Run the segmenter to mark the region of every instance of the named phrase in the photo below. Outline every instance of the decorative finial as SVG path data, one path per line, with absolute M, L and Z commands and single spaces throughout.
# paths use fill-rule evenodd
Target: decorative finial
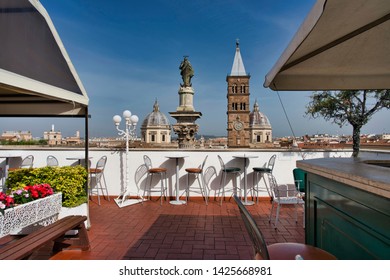
M 239 48 L 239 39 L 237 37 L 236 42 L 236 48 Z
M 254 107 L 254 111 L 259 111 L 259 106 L 257 101 L 257 97 L 255 100 Z

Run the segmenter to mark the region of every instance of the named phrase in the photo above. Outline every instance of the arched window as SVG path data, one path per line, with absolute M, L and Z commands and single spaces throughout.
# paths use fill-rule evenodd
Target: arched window
M 232 86 L 232 93 L 237 93 L 237 86 L 238 85 L 234 84 Z
M 246 91 L 246 86 L 243 84 L 241 84 L 241 88 L 240 89 L 241 93 L 245 93 Z

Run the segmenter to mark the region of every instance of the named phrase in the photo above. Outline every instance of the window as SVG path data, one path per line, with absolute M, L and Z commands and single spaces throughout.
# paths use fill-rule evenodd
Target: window
M 258 135 L 256 137 L 256 142 L 260 143 L 261 141 L 261 137 L 262 136 Z
M 164 139 L 166 139 L 166 135 L 163 134 L 162 137 L 162 142 L 163 142 L 167 141 Z
M 240 91 L 241 89 L 241 93 L 245 93 L 246 89 L 245 85 L 243 84 L 242 83 L 241 87 Z
M 237 86 L 238 85 L 234 84 L 232 86 L 232 93 L 237 93 Z
M 151 135 L 151 142 L 155 142 L 155 135 L 153 135 L 155 134 Z

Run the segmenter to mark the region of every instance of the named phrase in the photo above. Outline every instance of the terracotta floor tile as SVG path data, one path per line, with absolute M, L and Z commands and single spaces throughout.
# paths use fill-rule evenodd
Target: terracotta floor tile
M 52 256 L 50 246 L 41 249 L 33 254 L 30 259 L 142 259 L 153 259 L 157 260 L 174 259 L 181 259 L 185 260 L 194 259 L 202 260 L 225 259 L 252 259 L 253 250 L 250 239 L 246 231 L 236 204 L 231 200 L 226 199 L 221 206 L 211 199 L 208 206 L 200 199 L 191 199 L 187 205 L 176 206 L 164 201 L 162 206 L 155 200 L 120 208 L 116 204 L 112 198 L 110 202 L 103 199 L 100 207 L 95 203 L 90 203 L 90 211 L 91 227 L 88 232 L 91 244 L 91 252 L 69 251 L 64 251 Z M 302 208 L 298 208 L 298 223 L 295 223 L 295 216 L 294 207 L 283 206 L 277 228 L 274 229 L 274 219 L 270 224 L 268 220 L 271 205 L 269 201 L 264 200 L 252 206 L 248 206 L 248 210 L 254 217 L 268 244 L 279 242 L 297 242 L 304 243 L 305 236 L 303 227 Z

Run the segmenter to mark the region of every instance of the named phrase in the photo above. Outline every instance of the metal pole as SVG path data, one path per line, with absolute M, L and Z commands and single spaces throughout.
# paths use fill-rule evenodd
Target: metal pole
M 126 185 L 125 189 L 128 190 L 129 184 L 129 177 L 128 160 L 129 142 L 129 121 L 126 121 L 126 131 L 125 135 L 126 143 L 126 156 L 125 160 L 126 164 Z
M 126 197 L 130 194 L 129 185 L 129 166 L 128 162 L 129 144 L 129 140 L 133 141 L 136 137 L 136 126 L 138 122 L 138 117 L 135 115 L 132 116 L 130 111 L 126 110 L 123 114 L 124 118 L 126 119 L 125 124 L 125 129 L 123 130 L 119 128 L 120 123 L 122 118 L 118 115 L 114 116 L 113 118 L 118 134 L 124 138 L 126 142 L 126 150 L 124 171 L 125 173 L 125 183 L 124 190 L 115 200 L 119 207 L 121 207 L 141 202 L 144 200 L 137 192 L 137 196 L 141 199 L 130 199 L 126 200 Z
M 90 200 L 89 193 L 90 178 L 89 161 L 89 123 L 88 121 L 89 117 L 88 106 L 86 106 L 85 111 L 85 166 L 87 170 L 87 178 L 85 186 L 86 195 L 87 199 L 87 226 L 86 226 L 88 230 L 91 226 L 89 208 L 89 198 Z

